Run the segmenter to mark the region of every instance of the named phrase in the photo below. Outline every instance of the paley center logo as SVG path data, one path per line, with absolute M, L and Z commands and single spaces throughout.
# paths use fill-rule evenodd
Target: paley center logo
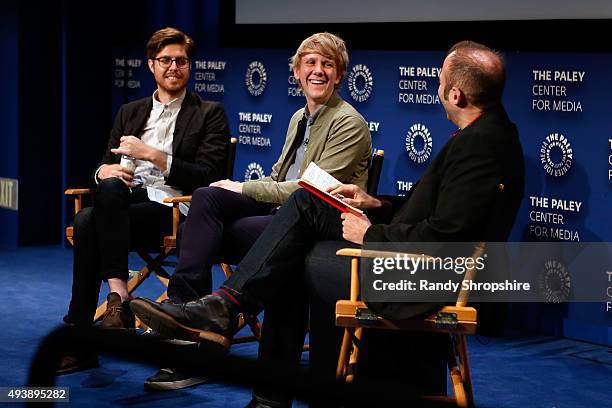
M 411 126 L 405 138 L 405 147 L 411 160 L 420 164 L 428 160 L 432 151 L 433 141 L 430 133 L 426 126 L 420 123 L 416 123 Z
M 570 142 L 563 134 L 557 133 L 550 133 L 543 142 L 540 151 L 540 158 L 545 171 L 552 176 L 559 177 L 565 175 L 569 170 L 573 161 L 573 151 Z
M 353 99 L 358 102 L 362 102 L 368 99 L 372 92 L 374 83 L 372 73 L 366 65 L 362 64 L 358 64 L 353 66 L 347 80 L 350 94 Z
M 267 81 L 267 74 L 264 65 L 259 61 L 252 61 L 249 65 L 246 72 L 245 77 L 245 82 L 248 91 L 251 95 L 256 96 L 262 94 L 265 89 Z
M 265 177 L 264 170 L 262 166 L 259 163 L 255 162 L 251 162 L 246 168 L 244 180 L 247 181 L 261 179 Z
M 569 298 L 571 287 L 571 278 L 566 266 L 560 261 L 553 259 L 549 259 L 545 262 L 538 279 L 538 285 L 540 290 L 540 294 L 544 297 L 545 301 L 553 303 L 559 303 L 566 302 Z

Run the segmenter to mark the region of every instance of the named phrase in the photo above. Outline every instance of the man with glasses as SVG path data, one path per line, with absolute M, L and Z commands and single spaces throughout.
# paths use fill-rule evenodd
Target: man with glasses
M 194 41 L 178 29 L 168 27 L 154 33 L 146 45 L 149 68 L 158 86 L 151 96 L 124 105 L 119 109 L 103 159 L 94 174 L 95 188 L 93 207 L 85 208 L 76 215 L 74 222 L 74 254 L 72 299 L 64 321 L 69 324 L 84 326 L 91 325 L 98 301 L 101 281 L 107 281 L 109 286 L 108 305 L 101 325 L 105 328 L 121 329 L 134 327 L 134 316 L 124 302 L 129 300 L 127 286 L 129 249 L 159 246 L 164 236 L 171 233 L 171 209 L 158 201 L 159 192 L 173 196 L 192 193 L 195 189 L 221 179 L 224 173 L 229 135 L 228 121 L 223 108 L 220 104 L 203 100 L 186 89 L 191 69 L 191 57 L 194 53 Z M 77 352 L 65 355 L 61 362 L 59 373 L 66 373 L 98 365 L 97 355 Z

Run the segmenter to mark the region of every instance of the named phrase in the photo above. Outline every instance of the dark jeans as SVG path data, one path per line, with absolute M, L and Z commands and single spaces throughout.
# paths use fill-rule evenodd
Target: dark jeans
M 326 240 L 342 240 L 342 229 L 340 213 L 306 191 L 301 189 L 291 195 L 288 200 L 279 210 L 273 220 L 238 266 L 235 272 L 224 284 L 228 288 L 242 292 L 245 299 L 252 298 L 254 305 L 245 304 L 247 311 L 251 306 L 255 312 L 259 304 L 264 303 L 265 309 L 262 336 L 259 347 L 258 360 L 265 362 L 275 362 L 294 365 L 299 363 L 308 322 L 308 291 L 305 284 L 304 271 L 305 258 L 317 241 Z M 280 406 L 290 405 L 292 396 L 280 390 L 258 388 L 253 391 L 259 397 L 278 402 Z
M 271 220 L 270 211 L 274 205 L 259 202 L 249 197 L 217 187 L 204 187 L 196 190 L 193 194 L 192 203 L 186 220 L 183 224 L 178 264 L 169 282 L 168 297 L 177 304 L 197 299 L 212 292 L 212 266 L 222 260 L 227 263 L 237 264 L 248 251 Z
M 223 285 L 252 296 L 265 304 L 273 300 L 283 288 L 292 288 L 292 284 L 303 282 L 303 270 L 305 258 L 317 241 L 326 240 L 342 240 L 342 227 L 340 213 L 304 189 L 299 189 L 290 196 L 287 201 L 277 212 L 272 223 L 263 232 L 238 266 L 235 273 Z
M 91 325 L 97 305 L 101 282 L 110 278 L 128 279 L 128 251 L 133 250 L 148 250 L 160 248 L 164 236 L 172 232 L 172 208 L 148 200 L 146 189 L 138 187 L 130 190 L 120 178 L 113 177 L 101 181 L 94 194 L 92 207 L 85 208 L 76 215 L 74 221 L 74 250 L 72 294 L 68 314 L 64 320 L 69 323 L 81 325 Z
M 246 299 L 257 299 L 265 304 L 265 312 L 262 336 L 258 356 L 259 360 L 294 365 L 299 364 L 306 330 L 310 320 L 310 368 L 313 378 L 333 382 L 343 330 L 335 327 L 335 302 L 339 299 L 348 299 L 350 286 L 349 258 L 335 256 L 336 249 L 357 246 L 342 239 L 342 226 L 339 212 L 304 190 L 298 190 L 289 198 L 240 264 L 234 274 L 224 285 L 245 294 Z M 446 336 L 370 330 L 365 333 L 357 381 L 373 382 L 380 386 L 387 380 L 404 389 L 412 385 L 415 392 L 444 393 L 446 388 Z M 292 396 L 281 390 L 261 388 L 253 390 L 258 397 L 277 402 L 282 406 L 290 404 Z M 388 392 L 398 391 L 389 386 Z M 313 405 L 325 406 L 324 402 Z

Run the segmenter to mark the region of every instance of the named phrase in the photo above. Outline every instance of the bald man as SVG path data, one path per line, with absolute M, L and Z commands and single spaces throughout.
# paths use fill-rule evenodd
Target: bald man
M 365 242 L 448 242 L 505 241 L 510 233 L 524 190 L 524 159 L 516 126 L 509 119 L 501 103 L 505 80 L 505 66 L 501 55 L 485 46 L 471 41 L 464 41 L 454 45 L 446 56 L 440 75 L 439 95 L 448 119 L 458 127 L 427 169 L 419 182 L 407 197 L 372 197 L 355 185 L 339 185 L 332 189 L 331 194 L 343 194 L 348 203 L 365 211 L 363 216 L 342 213 L 303 190 L 298 190 L 287 201 L 232 275 L 216 293 L 184 305 L 160 305 L 145 299 L 131 301 L 131 309 L 151 327 L 172 337 L 191 339 L 197 338 L 226 345 L 234 330 L 236 317 L 240 311 L 253 311 L 262 305 L 266 308 L 259 358 L 298 364 L 307 324 L 309 304 L 319 303 L 327 305 L 310 312 L 310 362 L 325 360 L 322 375 L 332 374 L 339 342 L 320 334 L 334 329 L 333 305 L 336 299 L 348 297 L 348 274 L 345 268 L 334 269 L 332 264 L 304 275 L 304 259 L 318 241 L 339 241 L 337 247 L 361 245 Z M 440 306 L 430 303 L 377 303 L 369 306 L 381 316 L 395 319 L 412 317 Z M 258 390 L 250 406 L 290 406 L 290 396 Z M 495 200 L 496 188 L 502 182 L 506 187 L 503 200 Z M 495 228 L 485 225 L 491 214 L 495 214 Z M 333 247 L 328 258 L 333 261 Z

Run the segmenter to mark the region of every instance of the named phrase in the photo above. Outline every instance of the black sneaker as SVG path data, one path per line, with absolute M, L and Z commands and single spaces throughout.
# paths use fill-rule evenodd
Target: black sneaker
M 144 385 L 145 390 L 152 391 L 163 391 L 176 390 L 201 384 L 209 380 L 205 377 L 192 375 L 180 370 L 169 368 L 163 368 L 155 374 L 145 380 Z

